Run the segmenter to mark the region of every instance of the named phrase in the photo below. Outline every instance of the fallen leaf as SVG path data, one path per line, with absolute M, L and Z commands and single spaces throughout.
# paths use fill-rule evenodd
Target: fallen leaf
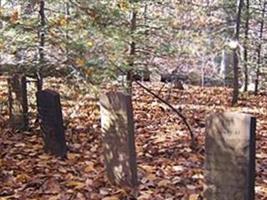
M 170 183 L 171 185 L 171 181 L 169 180 L 162 180 L 156 184 L 160 187 L 167 187 Z
M 94 171 L 95 171 L 94 164 L 93 162 L 88 162 L 86 167 L 85 167 L 84 171 L 87 173 Z
M 85 183 L 78 181 L 68 181 L 67 183 L 66 181 L 66 186 L 69 187 L 73 187 L 77 189 L 80 189 L 85 187 Z
M 69 160 L 76 160 L 79 156 L 80 158 L 80 155 L 75 153 L 68 153 L 67 157 L 68 157 Z
M 189 196 L 189 200 L 198 200 L 199 195 L 197 194 L 192 194 Z
M 120 198 L 119 197 L 115 195 L 115 196 L 104 197 L 102 200 L 120 200 Z

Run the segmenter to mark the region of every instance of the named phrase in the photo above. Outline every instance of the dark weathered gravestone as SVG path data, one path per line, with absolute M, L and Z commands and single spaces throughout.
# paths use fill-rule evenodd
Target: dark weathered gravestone
M 184 76 L 182 75 L 171 73 L 167 73 L 159 75 L 161 76 L 160 81 L 166 83 L 172 83 L 172 87 L 175 89 L 184 90 L 184 86 L 183 86 L 182 82 L 185 81 Z
M 15 74 L 9 78 L 8 79 L 8 89 L 9 119 L 9 125 L 13 128 L 19 130 L 26 130 L 28 127 L 28 111 L 27 90 L 27 84 L 26 77 L 23 75 Z
M 150 76 L 151 72 L 147 70 L 141 70 L 139 71 L 135 74 L 133 75 L 132 79 L 135 81 L 142 81 L 146 82 L 150 81 Z
M 254 200 L 255 165 L 255 137 L 256 119 L 247 114 L 225 112 L 227 113 L 214 114 L 209 117 L 206 124 L 206 128 L 205 151 L 206 155 L 205 162 L 205 176 L 206 184 L 204 188 L 204 199 L 209 200 Z
M 57 92 L 50 90 L 42 90 L 37 92 L 37 97 L 38 117 L 39 119 L 45 145 L 44 147 L 45 151 L 60 157 L 65 157 L 67 152 L 67 148 L 65 138 L 64 130 L 62 113 L 60 101 L 60 96 Z
M 102 131 L 103 145 L 105 166 L 108 178 L 111 183 L 115 185 L 126 186 L 134 188 L 138 185 L 137 180 L 137 168 L 135 147 L 134 126 L 133 115 L 133 111 L 131 97 L 120 92 L 110 92 L 101 96 L 100 99 L 101 121 Z

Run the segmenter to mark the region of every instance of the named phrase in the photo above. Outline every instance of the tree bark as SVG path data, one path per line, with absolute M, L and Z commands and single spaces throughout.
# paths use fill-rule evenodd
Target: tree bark
M 244 50 L 244 92 L 246 92 L 248 87 L 248 38 L 249 28 L 250 12 L 250 0 L 247 0 L 246 3 L 246 14 L 245 29 L 245 33 Z
M 233 70 L 234 74 L 233 89 L 232 106 L 233 106 L 237 103 L 238 99 L 239 92 L 238 77 L 238 68 L 239 62 L 238 58 L 237 49 L 234 49 L 233 52 Z
M 39 14 L 40 18 L 40 29 L 38 33 L 40 41 L 39 44 L 39 66 L 37 70 L 37 87 L 38 91 L 42 90 L 43 81 L 42 74 L 42 70 L 44 62 L 44 55 L 45 37 L 45 24 L 46 26 L 45 17 L 45 2 L 46 1 L 42 0 L 40 2 Z
M 67 19 L 67 26 L 69 24 L 69 20 L 68 22 L 70 15 L 70 6 L 69 2 L 66 2 L 65 6 L 66 6 L 65 10 Z M 67 29 L 66 31 L 66 38 L 67 42 L 66 51 L 67 60 L 69 60 L 69 50 L 68 45 L 70 37 L 69 35 L 69 31 Z
M 260 31 L 259 42 L 257 50 L 257 65 L 256 74 L 255 87 L 254 94 L 257 95 L 259 86 L 260 69 L 261 63 L 262 62 L 261 58 L 262 42 L 263 37 L 264 21 L 266 5 L 266 2 L 265 2 L 262 9 L 262 13 L 260 25 Z
M 238 48 L 234 49 L 233 50 L 233 68 L 234 76 L 233 91 L 232 102 L 232 106 L 236 104 L 238 100 L 239 91 L 238 76 L 238 64 L 239 64 L 238 60 L 238 56 L 237 52 Z M 240 25 L 241 19 L 241 15 L 243 4 L 243 0 L 239 0 L 239 3 L 237 11 L 236 24 L 235 38 L 234 38 L 237 42 L 239 41 Z
M 132 40 L 130 44 L 129 63 L 128 61 L 129 67 L 130 68 L 127 72 L 127 89 L 126 89 L 129 94 L 133 93 L 132 92 L 133 73 L 134 62 L 134 58 L 136 53 L 136 45 L 134 37 L 134 34 L 136 29 L 136 25 L 137 11 L 133 9 L 132 14 L 130 25 L 131 36 Z
M 3 27 L 3 23 L 1 19 L 0 24 L 0 29 L 4 28 Z M 2 1 L 0 0 L 0 8 L 2 5 Z

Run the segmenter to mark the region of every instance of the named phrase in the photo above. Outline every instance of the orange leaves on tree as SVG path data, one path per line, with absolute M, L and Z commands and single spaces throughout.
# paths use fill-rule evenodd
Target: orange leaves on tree
M 88 68 L 87 67 L 84 71 L 87 76 L 91 76 L 93 72 L 92 69 Z
M 60 16 L 57 20 L 56 18 L 56 23 L 54 23 L 58 26 L 66 26 L 68 22 L 68 20 L 66 16 Z
M 83 67 L 85 65 L 86 61 L 84 58 L 77 58 L 75 62 L 78 67 Z
M 18 22 L 19 18 L 19 12 L 20 11 L 16 10 L 14 11 L 13 11 L 10 17 L 11 24 L 12 23 L 14 24 Z
M 67 25 L 68 25 L 69 21 L 69 20 L 68 16 L 62 15 L 58 15 L 60 16 L 57 16 L 50 20 L 49 21 L 51 24 L 51 26 L 55 26 L 59 28 L 59 27 L 63 27 Z
M 128 11 L 130 6 L 129 7 L 129 3 L 128 0 L 120 0 L 118 3 L 118 8 L 119 6 L 120 10 L 124 11 Z
M 93 69 L 86 66 L 86 59 L 81 57 L 77 57 L 79 58 L 76 58 L 75 63 L 77 66 L 79 68 L 83 71 L 85 75 L 89 77 L 90 76 L 92 75 L 93 71 Z
M 5 9 L 7 8 L 0 7 L 0 16 L 1 20 L 6 20 L 10 22 L 8 23 L 14 24 L 18 23 L 18 20 L 19 22 L 21 12 L 19 7 L 16 7 L 11 10 Z
M 65 26 L 67 24 L 67 20 L 64 18 L 62 18 L 59 22 L 59 23 L 61 26 Z

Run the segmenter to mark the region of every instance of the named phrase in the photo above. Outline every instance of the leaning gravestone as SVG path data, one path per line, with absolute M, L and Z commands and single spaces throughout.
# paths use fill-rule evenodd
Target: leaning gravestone
M 111 183 L 115 185 L 125 186 L 134 188 L 138 185 L 137 180 L 137 168 L 135 146 L 134 127 L 133 114 L 133 110 L 132 105 L 131 96 L 124 94 L 120 92 L 109 92 L 100 96 L 100 101 L 101 121 L 102 131 L 103 145 L 105 166 L 108 178 Z
M 28 111 L 27 90 L 27 84 L 26 77 L 23 75 L 15 74 L 9 78 L 8 79 L 8 97 L 9 117 L 9 125 L 13 128 L 19 130 L 26 130 L 28 127 Z
M 206 155 L 205 160 L 205 176 L 206 184 L 204 187 L 204 199 L 209 200 L 254 200 L 255 165 L 255 137 L 256 119 L 246 114 L 225 112 L 227 113 L 214 114 L 209 117 L 206 124 L 206 128 L 205 151 Z
M 66 157 L 67 149 L 65 138 L 64 130 L 62 113 L 60 101 L 60 96 L 57 92 L 50 90 L 46 89 L 48 90 L 42 90 L 37 92 L 37 99 L 38 117 L 39 119 L 45 145 L 44 147 L 45 151 L 60 157 Z

